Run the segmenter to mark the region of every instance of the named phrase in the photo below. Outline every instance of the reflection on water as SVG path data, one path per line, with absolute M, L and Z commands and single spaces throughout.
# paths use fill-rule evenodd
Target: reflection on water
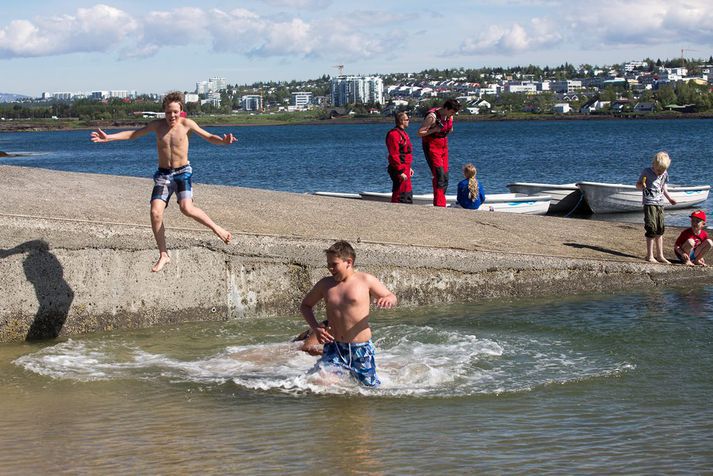
M 0 346 L 0 403 L 6 424 L 0 436 L 0 465 L 12 474 L 28 468 L 41 473 L 60 467 L 83 473 L 193 473 L 220 474 L 242 472 L 315 473 L 448 473 L 470 471 L 503 473 L 564 472 L 698 473 L 708 471 L 713 457 L 710 442 L 710 409 L 713 326 L 713 288 L 701 287 L 605 297 L 599 296 L 551 300 L 543 299 L 375 312 L 373 318 L 378 370 L 384 385 L 377 390 L 363 388 L 348 379 L 327 384 L 309 373 L 316 359 L 301 352 L 288 340 L 304 327 L 296 315 L 277 319 L 195 324 L 97 335 L 44 344 Z

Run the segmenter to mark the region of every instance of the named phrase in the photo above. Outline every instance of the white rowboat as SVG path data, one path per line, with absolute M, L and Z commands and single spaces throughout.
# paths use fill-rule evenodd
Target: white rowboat
M 551 197 L 547 195 L 528 195 L 509 193 L 491 194 L 486 195 L 486 202 L 476 211 L 491 211 L 541 215 L 546 214 L 550 203 Z M 360 192 L 362 199 L 367 200 L 385 202 L 389 202 L 391 198 L 391 193 L 383 192 Z M 413 203 L 417 205 L 432 205 L 433 201 L 433 194 L 420 194 L 413 196 Z M 448 206 L 456 206 L 456 195 L 446 195 L 446 199 Z
M 580 189 L 593 213 L 614 213 L 638 211 L 643 210 L 642 199 L 642 192 L 632 185 L 590 182 L 578 182 L 577 185 Z M 664 208 L 669 209 L 675 209 L 692 208 L 700 205 L 708 199 L 710 185 L 692 186 L 684 186 L 668 185 L 668 192 L 677 203 L 673 205 L 665 201 Z

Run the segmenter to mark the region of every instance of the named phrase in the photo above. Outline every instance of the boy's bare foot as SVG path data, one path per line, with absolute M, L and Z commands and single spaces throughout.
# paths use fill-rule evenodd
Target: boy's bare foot
M 162 254 L 158 260 L 152 268 L 152 272 L 156 272 L 161 271 L 166 264 L 170 263 L 171 259 L 170 258 L 166 253 L 166 255 Z
M 219 226 L 216 226 L 215 234 L 226 244 L 229 244 L 232 238 L 232 234 L 228 231 Z
M 670 264 L 672 263 L 665 258 L 666 257 L 661 256 L 656 259 L 659 263 L 666 264 Z
M 648 257 L 644 260 L 651 263 L 656 263 L 657 265 L 658 261 L 653 257 Z
M 697 265 L 704 267 L 706 267 L 707 266 L 703 258 L 696 260 L 691 264 L 694 265 L 694 264 Z
M 686 261 L 683 264 L 687 266 L 694 266 L 694 264 L 690 259 Z

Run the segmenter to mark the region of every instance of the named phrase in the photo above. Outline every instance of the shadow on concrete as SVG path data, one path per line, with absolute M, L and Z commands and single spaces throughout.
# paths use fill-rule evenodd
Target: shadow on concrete
M 50 252 L 48 243 L 42 240 L 32 240 L 21 244 L 11 249 L 0 249 L 0 259 L 17 254 L 27 254 L 22 265 L 27 279 L 33 286 L 40 307 L 26 336 L 26 340 L 37 340 L 53 338 L 58 336 L 65 322 L 74 298 L 74 292 L 63 277 L 63 267 L 57 258 Z
M 562 243 L 567 246 L 579 249 L 584 249 L 584 248 L 620 257 L 625 257 L 637 259 L 642 258 L 639 256 L 633 255 L 614 250 L 594 245 L 589 245 L 577 243 Z

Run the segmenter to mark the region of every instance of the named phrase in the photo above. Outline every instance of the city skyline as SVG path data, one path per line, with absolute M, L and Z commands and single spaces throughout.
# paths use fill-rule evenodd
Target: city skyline
M 344 65 L 344 74 L 382 74 L 420 71 L 431 68 L 474 68 L 517 65 L 612 64 L 648 57 L 666 59 L 680 56 L 708 58 L 713 50 L 712 14 L 703 0 L 634 0 L 626 3 L 605 0 L 595 3 L 552 0 L 516 0 L 448 1 L 439 10 L 423 0 L 380 2 L 364 0 L 356 7 L 346 7 L 335 0 L 246 0 L 242 2 L 215 0 L 204 3 L 126 0 L 105 2 L 72 0 L 59 3 L 39 0 L 32 2 L 5 1 L 0 16 L 0 67 L 5 73 L 0 78 L 0 92 L 38 96 L 43 91 L 72 91 L 106 89 L 123 89 L 159 93 L 174 89 L 192 91 L 197 81 L 220 75 L 232 85 L 274 80 L 302 80 L 338 74 L 338 65 Z

